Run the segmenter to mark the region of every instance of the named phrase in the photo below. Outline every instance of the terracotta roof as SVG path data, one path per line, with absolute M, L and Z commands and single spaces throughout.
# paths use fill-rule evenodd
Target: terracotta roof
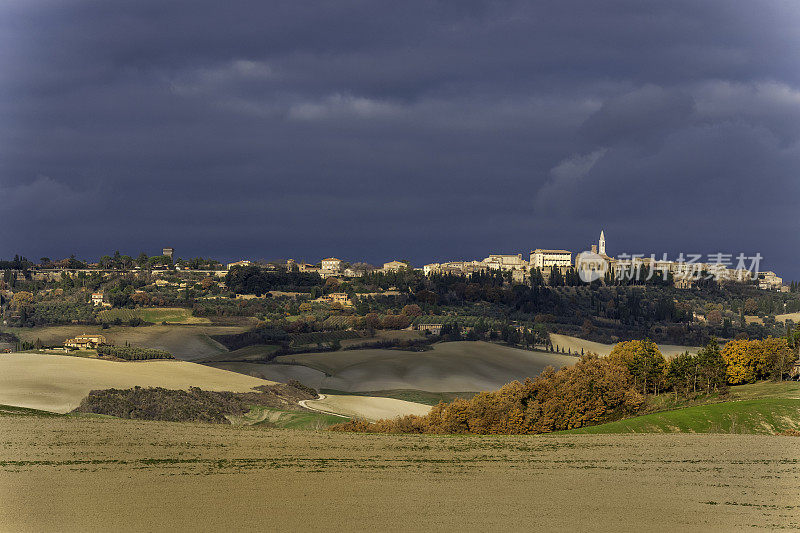
M 532 253 L 550 253 L 567 254 L 571 254 L 571 252 L 566 250 L 548 249 L 536 249 L 531 252 Z

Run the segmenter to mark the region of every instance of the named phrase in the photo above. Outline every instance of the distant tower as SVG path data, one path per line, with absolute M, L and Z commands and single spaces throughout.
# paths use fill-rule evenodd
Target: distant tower
M 169 257 L 171 259 L 173 258 L 174 252 L 174 248 L 170 247 L 166 247 L 162 249 L 162 255 L 165 256 Z
M 601 255 L 605 255 L 606 253 L 606 244 L 603 230 L 601 230 L 601 232 L 599 242 L 599 254 Z

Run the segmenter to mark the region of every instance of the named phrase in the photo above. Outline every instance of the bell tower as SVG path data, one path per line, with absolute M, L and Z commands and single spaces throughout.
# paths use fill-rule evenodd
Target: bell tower
M 600 255 L 605 255 L 606 253 L 606 243 L 603 230 L 601 230 L 601 234 L 600 234 L 598 250 Z

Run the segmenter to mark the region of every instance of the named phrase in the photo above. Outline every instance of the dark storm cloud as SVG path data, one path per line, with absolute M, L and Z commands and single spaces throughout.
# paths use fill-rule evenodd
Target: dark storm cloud
M 166 2 L 30 1 L 5 3 L 0 14 L 0 254 L 95 256 L 118 248 L 131 254 L 173 243 L 181 255 L 317 258 L 331 254 L 374 262 L 402 256 L 420 262 L 553 246 L 582 250 L 605 226 L 610 252 L 762 252 L 769 267 L 799 279 L 796 200 L 800 195 L 800 8 L 793 2 L 637 2 L 622 2 L 230 2 Z

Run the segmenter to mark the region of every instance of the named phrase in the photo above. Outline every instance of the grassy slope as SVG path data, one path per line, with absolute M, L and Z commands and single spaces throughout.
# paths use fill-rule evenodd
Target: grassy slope
M 720 403 L 689 407 L 672 411 L 661 412 L 605 424 L 572 430 L 571 433 L 595 434 L 606 433 L 744 433 L 753 434 L 775 434 L 787 430 L 800 428 L 800 400 L 784 399 L 762 399 Z
M 274 428 L 300 429 L 305 430 L 322 430 L 334 424 L 343 422 L 347 418 L 328 414 L 304 410 L 287 410 L 258 405 L 250 405 L 250 411 L 242 415 L 225 415 L 234 426 L 254 426 Z
M 567 433 L 597 434 L 604 433 L 673 433 L 677 432 L 700 433 L 734 433 L 773 434 L 792 429 L 800 429 L 800 382 L 786 382 L 780 383 L 762 382 L 754 384 L 732 387 L 727 395 L 709 395 L 693 401 L 693 405 L 676 406 L 672 409 L 599 425 L 572 430 Z M 669 409 L 672 405 L 671 395 L 663 395 L 655 400 L 654 408 Z
M 67 415 L 29 408 L 7 405 L 0 405 L 0 415 L 11 416 L 31 416 L 54 417 L 67 416 Z
M 286 411 L 264 408 L 260 408 L 270 412 L 268 416 L 263 420 L 253 425 L 264 425 L 270 427 L 293 429 L 307 429 L 315 430 L 324 429 L 332 425 L 343 422 L 346 418 L 323 413 L 304 411 Z

